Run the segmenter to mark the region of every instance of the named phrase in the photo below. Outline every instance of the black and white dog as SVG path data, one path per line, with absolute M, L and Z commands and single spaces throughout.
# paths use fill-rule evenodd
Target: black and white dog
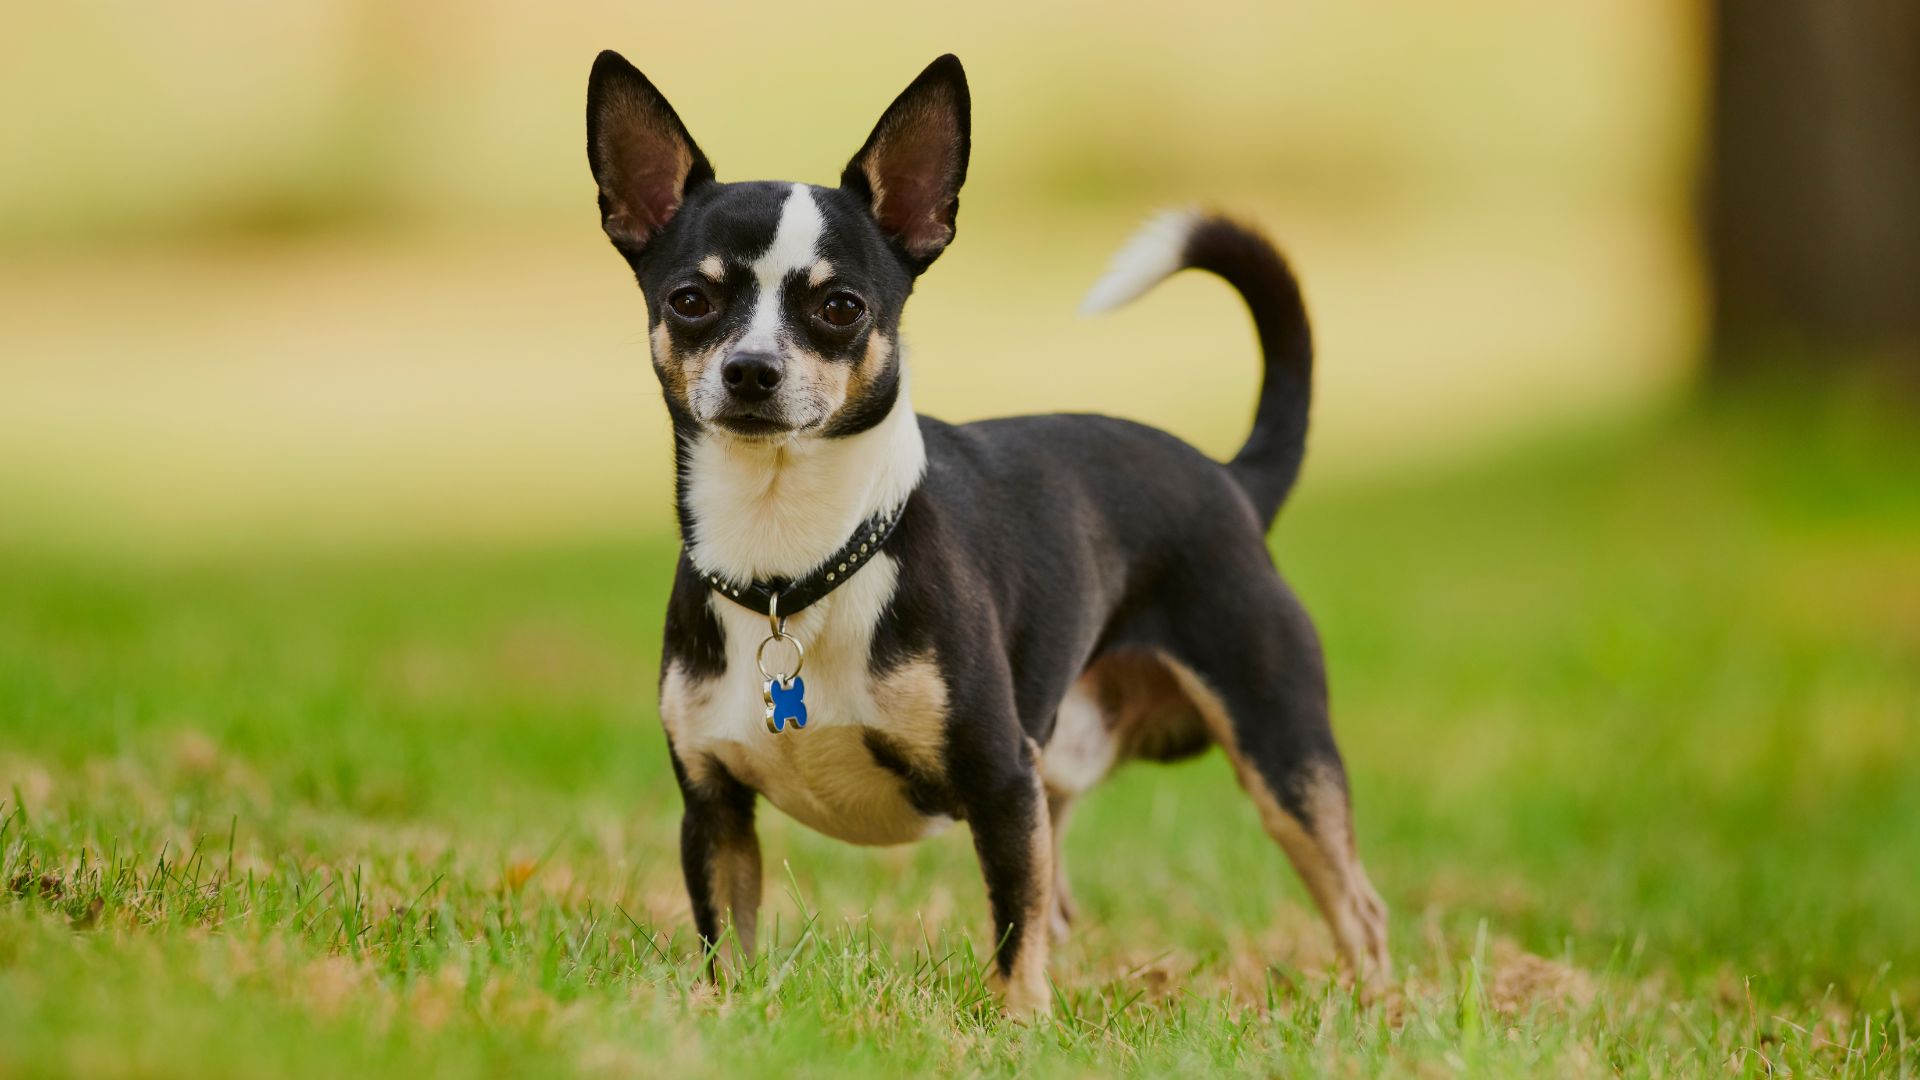
M 1182 212 L 1156 219 L 1119 254 L 1088 307 L 1117 306 L 1184 267 L 1212 271 L 1237 289 L 1251 310 L 1267 366 L 1251 437 L 1230 463 L 1216 463 L 1170 434 L 1099 415 L 1050 415 L 951 425 L 918 415 L 910 404 L 898 330 L 913 284 L 951 241 L 970 147 L 970 91 L 955 57 L 938 58 L 892 103 L 833 188 L 796 183 L 721 183 L 667 100 L 619 54 L 602 52 L 592 69 L 587 102 L 588 151 L 606 233 L 636 274 L 647 309 L 652 355 L 675 431 L 678 515 L 684 544 L 666 618 L 660 708 L 684 802 L 681 857 L 699 935 L 713 944 L 729 924 L 750 956 L 763 874 L 753 815 L 758 794 L 811 828 L 859 844 L 916 840 L 957 818 L 968 822 L 986 884 L 997 944 L 997 982 L 1012 1012 L 1046 1011 L 1048 943 L 1073 919 L 1060 843 L 1074 800 L 1124 760 L 1177 760 L 1218 743 L 1329 922 L 1340 953 L 1364 976 L 1387 972 L 1386 912 L 1356 856 L 1345 773 L 1329 726 L 1321 651 L 1309 616 L 1275 571 L 1264 537 L 1302 465 L 1310 386 L 1310 336 L 1299 291 L 1281 257 L 1259 236 L 1221 218 Z

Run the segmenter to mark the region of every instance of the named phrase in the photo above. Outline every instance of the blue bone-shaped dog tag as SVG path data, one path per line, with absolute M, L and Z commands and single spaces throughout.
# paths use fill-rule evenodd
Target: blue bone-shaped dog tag
M 768 731 L 780 734 L 789 720 L 796 729 L 804 729 L 807 723 L 808 715 L 804 699 L 805 681 L 796 675 L 784 684 L 777 678 L 768 680 L 764 692 L 766 709 L 765 718 Z

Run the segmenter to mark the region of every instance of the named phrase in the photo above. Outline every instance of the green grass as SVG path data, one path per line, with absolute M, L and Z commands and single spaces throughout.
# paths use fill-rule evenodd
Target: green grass
M 1057 1017 L 1029 1027 L 1001 1020 L 984 996 L 985 912 L 964 828 L 914 849 L 855 850 L 766 814 L 769 943 L 755 968 L 722 990 L 701 983 L 675 862 L 677 804 L 651 699 L 669 538 L 655 537 L 540 551 L 423 550 L 376 556 L 267 555 L 165 564 L 19 548 L 0 559 L 0 1075 L 497 1075 L 536 1072 L 643 1075 L 1250 1073 L 1920 1075 L 1920 494 L 1911 426 L 1864 406 L 1761 405 L 1589 435 L 1502 461 L 1300 496 L 1276 532 L 1282 562 L 1322 622 L 1365 856 L 1393 911 L 1401 985 L 1361 995 L 1332 974 L 1325 932 L 1220 760 L 1125 770 L 1077 817 L 1068 852 L 1085 918 L 1056 959 Z

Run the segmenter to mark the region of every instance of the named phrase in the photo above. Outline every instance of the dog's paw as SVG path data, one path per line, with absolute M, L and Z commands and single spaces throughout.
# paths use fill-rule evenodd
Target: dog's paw
M 1051 988 L 1044 978 L 1005 979 L 995 975 L 992 988 L 999 1001 L 1002 1013 L 1011 1019 L 1020 1022 L 1029 1022 L 1049 1017 L 1054 1003 Z

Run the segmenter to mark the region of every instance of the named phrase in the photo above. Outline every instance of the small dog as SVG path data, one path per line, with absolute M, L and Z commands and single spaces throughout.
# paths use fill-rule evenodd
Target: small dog
M 901 844 L 965 819 L 984 875 L 997 944 L 994 983 L 1011 1013 L 1048 1010 L 1047 949 L 1074 918 L 1060 847 L 1073 802 L 1123 760 L 1174 761 L 1220 744 L 1271 833 L 1308 885 L 1345 960 L 1365 977 L 1387 974 L 1386 911 L 1356 855 L 1344 769 L 1329 724 L 1322 656 L 1311 619 L 1275 570 L 1264 538 L 1302 464 L 1310 393 L 1311 339 L 1299 290 L 1282 258 L 1259 236 L 1222 218 L 1182 212 L 1157 218 L 1123 249 L 1087 302 L 1094 311 L 1124 303 L 1183 267 L 1211 271 L 1237 289 L 1250 309 L 1267 366 L 1250 439 L 1224 466 L 1158 429 L 1095 415 L 1047 415 L 951 425 L 916 414 L 909 401 L 898 329 L 913 284 L 951 242 L 970 149 L 970 91 L 956 57 L 936 59 L 888 108 L 833 188 L 796 183 L 721 183 L 671 106 L 640 72 L 611 50 L 594 63 L 586 102 L 588 153 L 605 231 L 635 273 L 646 304 L 652 357 L 675 432 L 677 513 L 683 541 L 665 624 L 659 705 L 684 803 L 680 851 L 697 931 L 712 951 L 730 921 L 736 949 L 751 957 L 763 872 L 754 821 L 757 794 L 815 830 L 858 844 Z

